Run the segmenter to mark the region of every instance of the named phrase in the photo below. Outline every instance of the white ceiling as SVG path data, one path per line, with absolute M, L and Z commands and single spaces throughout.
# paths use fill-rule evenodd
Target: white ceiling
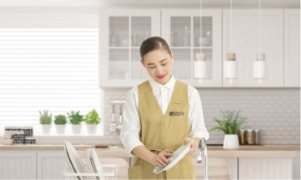
M 230 0 L 0 0 L 0 7 L 8 7 L 6 6 L 14 7 L 36 7 L 43 6 L 50 7 L 56 6 L 63 7 L 61 6 L 70 7 L 107 7 L 136 8 L 196 8 L 200 7 L 200 2 L 202 3 L 202 7 L 207 8 L 228 8 L 230 5 Z M 262 4 L 262 8 L 300 8 L 300 0 L 261 0 Z M 258 7 L 258 0 L 233 0 L 233 8 L 254 8 Z

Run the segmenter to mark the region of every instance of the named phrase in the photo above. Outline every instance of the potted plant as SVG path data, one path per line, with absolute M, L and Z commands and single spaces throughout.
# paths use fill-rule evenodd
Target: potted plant
M 60 114 L 56 116 L 55 115 L 55 119 L 54 121 L 56 129 L 57 134 L 64 134 L 66 127 L 67 119 L 66 121 L 66 116 L 61 114 Z
M 87 126 L 87 130 L 89 134 L 95 134 L 97 130 L 98 124 L 100 123 L 100 119 L 99 115 L 95 109 L 92 110 L 85 115 L 84 120 L 86 122 Z
M 42 132 L 45 134 L 49 134 L 51 130 L 52 118 L 52 114 L 47 111 L 49 110 L 45 110 L 43 111 L 39 111 L 40 117 L 40 123 L 42 128 Z
M 81 132 L 81 122 L 83 122 L 83 115 L 80 114 L 80 111 L 72 111 L 68 113 L 67 114 L 68 118 L 70 123 L 71 123 L 72 130 L 73 134 L 80 134 Z
M 237 134 L 240 128 L 244 128 L 243 127 L 246 122 L 247 118 L 240 115 L 241 111 L 231 111 L 227 110 L 229 111 L 222 111 L 222 117 L 220 118 L 214 118 L 214 120 L 218 125 L 210 129 L 209 131 L 214 131 L 216 130 L 224 132 L 225 136 L 224 137 L 223 147 L 226 149 L 235 149 L 239 147 L 238 135 Z

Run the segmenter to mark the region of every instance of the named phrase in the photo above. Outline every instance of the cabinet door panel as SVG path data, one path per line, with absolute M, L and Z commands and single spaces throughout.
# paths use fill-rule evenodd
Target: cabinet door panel
M 163 9 L 161 19 L 162 23 L 162 37 L 166 39 L 175 55 L 173 69 L 173 73 L 176 78 L 186 82 L 196 87 L 221 87 L 221 23 L 221 10 L 214 9 L 210 10 L 188 9 L 175 10 L 167 9 Z M 207 74 L 205 78 L 198 79 L 194 78 L 194 62 L 198 53 L 202 53 L 205 54 L 207 64 L 206 67 Z
M 129 10 L 123 9 L 108 9 L 102 11 L 100 15 L 100 33 L 99 35 L 100 39 L 99 43 L 100 51 L 99 71 L 100 87 L 131 87 L 144 80 L 148 77 L 140 61 L 139 47 L 144 39 L 151 36 L 160 36 L 160 10 L 144 9 L 133 9 Z
M 50 151 L 38 151 L 38 166 L 37 171 L 38 179 L 64 179 L 64 175 L 63 174 L 66 169 L 65 162 L 64 152 L 61 150 L 54 150 Z
M 233 81 L 229 81 L 223 77 L 223 85 L 233 87 L 283 87 L 283 74 L 284 76 L 283 67 L 283 10 L 262 10 L 261 21 L 261 25 L 259 25 L 259 18 L 257 10 L 232 10 L 232 17 L 229 10 L 224 10 L 223 15 L 223 48 L 224 52 L 223 59 L 225 63 L 226 58 L 225 54 L 231 51 L 236 53 L 237 71 L 237 77 Z M 263 51 L 266 55 L 266 60 L 265 77 L 263 80 L 259 81 L 253 77 L 253 64 L 256 58 L 256 53 Z M 230 23 L 232 18 L 232 24 Z
M 268 180 L 281 179 L 285 180 L 290 179 L 292 179 L 292 159 L 284 158 L 275 158 L 271 159 L 267 158 L 262 159 L 246 158 L 240 158 L 239 161 L 239 179 L 249 180 L 260 179 Z
M 285 71 L 285 80 L 284 82 L 286 87 L 299 87 L 300 85 L 300 14 L 299 10 L 285 10 L 285 60 L 284 58 L 285 65 L 284 63 Z
M 33 151 L 6 151 L 6 150 L 0 152 L 0 179 L 36 179 L 36 153 Z

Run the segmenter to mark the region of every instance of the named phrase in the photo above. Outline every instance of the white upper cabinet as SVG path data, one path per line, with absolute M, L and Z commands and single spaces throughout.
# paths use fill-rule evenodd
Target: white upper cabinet
M 112 10 L 102 10 L 100 14 L 100 62 L 99 66 L 100 72 L 100 87 L 132 87 L 149 78 L 146 71 L 140 62 L 140 56 L 139 49 L 142 41 L 147 38 L 155 35 L 164 37 L 167 41 L 175 55 L 173 67 L 173 71 L 175 78 L 186 82 L 196 87 L 208 86 L 215 87 L 221 87 L 221 26 L 221 10 L 205 10 L 201 12 L 199 9 L 163 10 L 138 9 L 124 10 L 110 9 Z M 194 79 L 194 62 L 196 54 L 201 52 L 206 55 L 208 77 L 202 80 Z
M 289 87 L 300 87 L 300 13 L 299 9 L 295 9 L 297 10 L 286 10 L 284 11 L 285 23 L 285 48 L 284 69 L 285 77 L 284 82 L 284 86 Z
M 283 87 L 284 83 L 284 50 L 283 41 L 284 37 L 283 26 L 283 10 L 271 10 L 263 9 L 259 17 L 259 10 L 236 10 L 232 10 L 232 17 L 230 10 L 223 10 L 223 65 L 226 59 L 226 53 L 230 51 L 236 53 L 236 78 L 232 80 L 233 81 L 223 78 L 223 86 L 230 87 Z M 264 52 L 266 56 L 265 65 L 265 79 L 259 81 L 253 77 L 253 65 L 258 51 Z M 259 25 L 260 19 L 261 16 L 261 25 Z M 261 46 L 261 50 L 258 48 Z
M 147 74 L 140 62 L 140 57 L 139 48 L 142 41 L 146 38 L 151 36 L 160 35 L 160 10 L 136 9 L 135 10 L 113 9 L 106 10 L 102 9 L 100 15 L 100 35 L 99 33 L 100 40 L 99 44 L 100 50 L 100 60 L 99 64 L 100 74 L 100 87 L 131 87 L 139 83 L 148 78 Z
M 209 10 L 189 9 L 164 9 L 162 12 L 162 35 L 167 41 L 174 53 L 174 58 L 173 73 L 176 78 L 184 81 L 196 87 L 204 87 L 208 86 L 213 87 L 221 87 L 222 83 L 221 78 L 221 39 L 221 10 L 215 10 L 213 9 Z M 207 72 L 205 77 L 201 79 L 194 79 L 194 62 L 196 59 L 196 55 L 200 53 L 204 54 L 204 60 L 207 62 L 205 66 Z

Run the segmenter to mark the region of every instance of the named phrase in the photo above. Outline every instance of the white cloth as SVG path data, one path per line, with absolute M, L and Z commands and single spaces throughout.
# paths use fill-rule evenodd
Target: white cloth
M 120 139 L 124 145 L 127 152 L 131 153 L 134 148 L 138 146 L 143 144 L 140 140 L 139 136 L 141 128 L 138 110 L 138 87 L 136 86 L 129 91 L 127 95 L 126 102 L 124 106 L 123 113 L 123 123 L 120 135 Z M 201 100 L 198 91 L 194 88 L 188 84 L 189 111 L 188 117 L 191 127 L 190 136 L 208 139 L 209 138 L 209 134 L 205 126 L 202 107 Z M 157 101 L 160 106 L 163 113 L 165 113 L 171 98 L 176 81 L 173 76 L 165 85 L 162 85 L 153 80 L 149 80 L 152 90 Z

